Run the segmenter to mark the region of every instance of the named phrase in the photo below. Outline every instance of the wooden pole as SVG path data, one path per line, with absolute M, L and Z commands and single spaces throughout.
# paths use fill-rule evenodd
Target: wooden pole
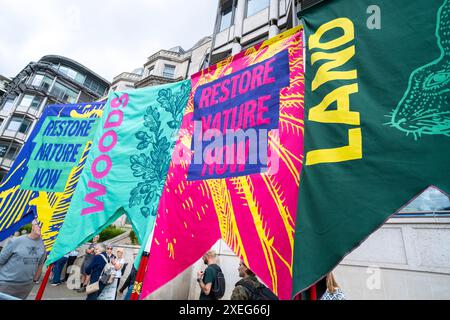
M 35 299 L 37 301 L 41 300 L 50 276 L 51 271 L 53 267 L 53 263 L 49 265 L 47 269 L 43 280 L 41 284 L 38 292 Z

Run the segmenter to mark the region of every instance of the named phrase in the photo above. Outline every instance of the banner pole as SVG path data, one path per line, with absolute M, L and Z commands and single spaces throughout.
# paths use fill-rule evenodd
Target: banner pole
M 132 293 L 130 297 L 130 300 L 138 300 L 141 293 L 143 282 L 144 277 L 146 273 L 146 269 L 149 256 L 149 254 L 153 237 L 154 225 L 150 235 L 147 240 L 144 251 L 143 251 L 140 262 L 135 281 L 133 287 Z
M 38 292 L 35 298 L 36 301 L 40 301 L 41 300 L 47 284 L 48 280 L 50 276 L 51 271 L 53 267 L 53 263 L 49 265 L 46 271 L 45 275 L 41 284 Z
M 310 289 L 310 299 L 314 301 L 317 300 L 317 291 L 315 283 Z

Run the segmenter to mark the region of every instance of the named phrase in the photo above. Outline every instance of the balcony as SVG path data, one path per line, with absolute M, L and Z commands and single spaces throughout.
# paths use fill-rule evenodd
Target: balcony
M 142 76 L 138 74 L 126 72 L 124 72 L 113 78 L 113 84 L 118 81 L 123 80 L 125 81 L 136 82 L 140 80 L 141 80 Z
M 161 50 L 156 53 L 150 56 L 145 64 L 146 67 L 148 65 L 159 59 L 162 59 L 177 62 L 182 62 L 188 59 L 189 59 L 189 54 L 176 52 L 167 50 Z
M 153 86 L 160 85 L 177 82 L 183 80 L 183 77 L 173 78 L 169 78 L 160 76 L 152 75 L 148 75 L 148 76 L 139 81 L 135 83 L 135 87 L 138 88 L 150 87 Z

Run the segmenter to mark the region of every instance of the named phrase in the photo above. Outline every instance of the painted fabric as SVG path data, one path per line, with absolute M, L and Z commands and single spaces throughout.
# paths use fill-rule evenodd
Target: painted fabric
M 220 239 L 224 240 L 231 249 L 282 299 L 288 299 L 291 293 L 294 228 L 300 172 L 302 162 L 303 112 L 303 71 L 301 30 L 297 28 L 244 51 L 192 76 L 192 92 L 183 120 L 159 206 L 151 249 L 142 291 L 142 299 L 150 294 L 193 264 Z
M 87 160 L 86 167 L 82 175 L 60 234 L 46 263 L 50 264 L 89 240 L 125 213 L 128 217 L 144 250 L 146 232 L 152 230 L 158 204 L 167 173 L 175 141 L 174 137 L 180 125 L 190 92 L 190 80 L 171 84 L 123 92 L 111 92 L 105 108 L 105 112 L 94 138 L 94 147 Z
M 92 145 L 92 140 L 99 118 L 102 114 L 104 103 L 91 103 L 87 104 L 59 105 L 47 106 L 15 161 L 9 173 L 0 186 L 0 240 L 6 238 L 37 217 L 41 225 L 42 238 L 47 252 L 51 250 L 66 215 L 81 173 Z
M 295 238 L 294 269 L 294 294 L 307 288 L 331 271 L 338 263 L 408 201 L 432 184 L 448 194 L 450 190 L 450 63 L 450 1 L 414 2 L 404 0 L 386 1 L 351 0 L 324 1 L 302 15 L 305 28 L 306 54 L 305 129 L 305 166 L 302 170 Z

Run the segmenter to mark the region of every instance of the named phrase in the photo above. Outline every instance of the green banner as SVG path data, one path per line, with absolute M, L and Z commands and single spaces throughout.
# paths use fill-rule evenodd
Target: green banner
M 324 2 L 303 13 L 301 17 L 304 25 L 306 49 L 305 122 L 305 163 L 301 175 L 294 252 L 294 294 L 306 289 L 328 273 L 348 254 L 412 198 L 432 184 L 449 194 L 450 187 L 450 1 L 368 0 L 333 0 Z

